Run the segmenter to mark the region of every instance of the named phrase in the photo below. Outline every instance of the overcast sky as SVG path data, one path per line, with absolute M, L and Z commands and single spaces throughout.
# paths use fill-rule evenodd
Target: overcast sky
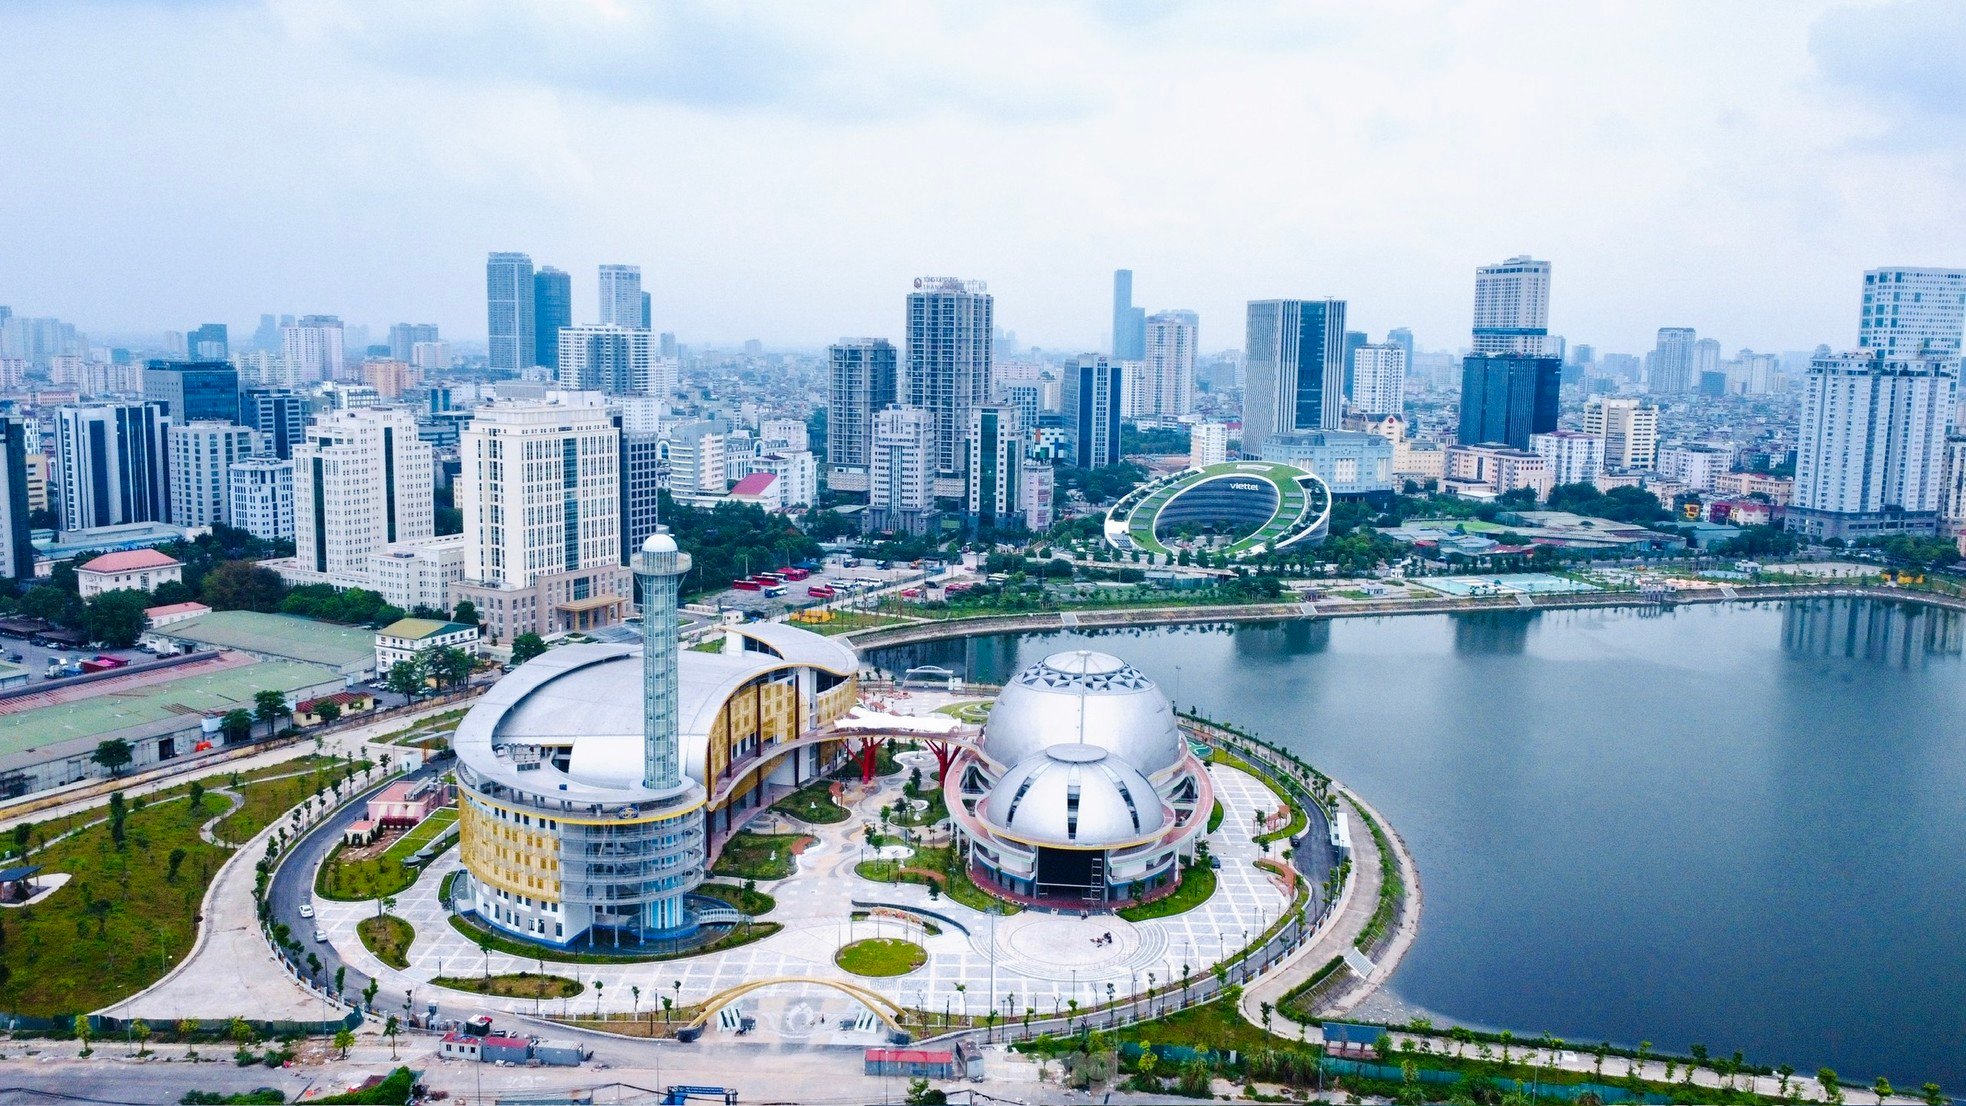
M 259 311 L 337 313 L 350 323 L 437 321 L 451 338 L 483 338 L 484 253 L 512 248 L 575 274 L 576 321 L 593 321 L 596 264 L 640 263 L 659 327 L 700 343 L 820 344 L 842 334 L 901 337 L 904 292 L 917 274 L 988 280 L 1002 325 L 1030 344 L 1085 350 L 1108 341 L 1111 269 L 1134 268 L 1137 303 L 1199 310 L 1204 349 L 1240 346 L 1244 301 L 1276 296 L 1344 296 L 1357 329 L 1411 325 L 1426 348 L 1465 344 L 1474 266 L 1524 252 L 1553 261 L 1552 329 L 1610 351 L 1649 348 L 1658 325 L 1690 325 L 1734 348 L 1790 349 L 1853 343 L 1860 271 L 1883 264 L 1966 265 L 1966 2 L 1941 1 L 1341 4 L 651 3 L 627 0 L 273 0 L 259 3 L 5 0 L 0 11 L 8 67 L 0 93 L 0 305 L 71 319 L 98 336 L 256 321 Z

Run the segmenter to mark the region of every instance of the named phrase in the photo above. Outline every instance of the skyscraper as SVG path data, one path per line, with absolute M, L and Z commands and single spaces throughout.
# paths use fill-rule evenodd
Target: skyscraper
M 622 561 L 618 430 L 605 407 L 533 403 L 502 403 L 479 408 L 461 436 L 458 498 L 466 541 L 464 580 L 452 586 L 452 595 L 472 601 L 495 637 L 502 641 L 524 632 L 550 633 L 583 630 L 619 622 L 626 613 L 632 586 Z
M 641 293 L 641 321 L 639 325 L 645 329 L 652 329 L 652 295 L 646 290 Z
M 872 427 L 875 414 L 898 401 L 898 360 L 895 348 L 886 339 L 844 338 L 828 348 L 830 371 L 826 443 L 827 487 L 839 491 L 867 491 L 872 441 Z
M 1647 355 L 1646 363 L 1649 392 L 1656 394 L 1679 394 L 1692 391 L 1699 381 L 1695 371 L 1696 330 L 1689 327 L 1663 327 L 1658 330 L 1655 350 Z
M 1342 356 L 1343 360 L 1343 377 L 1340 389 L 1349 409 L 1356 410 L 1355 399 L 1356 354 L 1358 350 L 1369 342 L 1369 337 L 1365 332 L 1347 330 L 1344 335 Z
M 612 395 L 655 394 L 651 381 L 652 334 L 646 329 L 607 325 L 564 326 L 559 332 L 560 347 L 556 356 L 558 382 L 568 388 L 599 391 Z
M 1531 434 L 1553 431 L 1557 428 L 1562 363 L 1554 357 L 1513 354 L 1471 354 L 1464 359 L 1459 425 L 1457 441 L 1464 445 L 1504 443 L 1518 450 L 1527 450 Z
M 1788 528 L 1816 540 L 1873 538 L 1895 533 L 1931 534 L 1936 528 L 1943 484 L 1943 449 L 1947 424 L 1955 398 L 1957 362 L 1946 358 L 1889 355 L 1880 347 L 1814 358 L 1806 378 L 1793 500 L 1786 514 Z M 1907 347 L 1915 340 L 1921 350 L 1933 348 L 1928 337 L 1913 337 L 1901 329 L 1897 335 Z
M 235 422 L 239 419 L 238 373 L 232 364 L 224 360 L 210 361 L 178 362 L 154 360 L 147 362 L 141 376 L 145 401 L 159 403 L 175 421 L 213 420 Z
M 274 314 L 262 314 L 253 335 L 253 349 L 263 353 L 276 353 L 280 351 L 281 345 L 279 327 Z
M 433 455 L 431 446 L 419 439 L 413 414 L 406 408 L 364 407 L 327 413 L 313 423 L 292 452 L 295 468 L 296 563 L 301 570 L 331 577 L 366 579 L 370 554 L 390 543 L 428 538 L 434 535 Z
M 1248 305 L 1242 450 L 1246 456 L 1259 457 L 1264 442 L 1269 436 L 1303 430 L 1338 429 L 1342 422 L 1343 353 L 1345 302 L 1341 300 L 1284 300 L 1251 301 Z
M 1118 360 L 1143 360 L 1145 355 L 1145 310 L 1132 305 L 1132 285 L 1133 273 L 1129 268 L 1114 271 L 1113 336 L 1113 359 Z
M 295 536 L 294 497 L 294 466 L 293 461 L 261 456 L 241 459 L 231 466 L 227 479 L 227 524 L 266 540 L 291 539 Z
M 173 522 L 184 527 L 206 527 L 231 521 L 228 513 L 230 472 L 233 464 L 254 454 L 254 432 L 233 422 L 198 420 L 171 424 L 167 433 Z
M 230 355 L 227 328 L 223 323 L 205 323 L 187 332 L 187 359 L 194 361 L 226 361 Z
M 1145 392 L 1136 408 L 1143 413 L 1161 418 L 1176 418 L 1193 412 L 1194 381 L 1199 317 L 1192 311 L 1166 311 L 1149 316 L 1145 322 Z
M 610 264 L 600 266 L 598 273 L 598 320 L 599 324 L 635 328 L 644 328 L 640 266 Z
M 489 367 L 495 371 L 518 372 L 536 365 L 536 307 L 534 299 L 534 272 L 532 260 L 527 254 L 516 252 L 494 252 L 489 255 L 487 265 L 488 337 Z
M 342 322 L 337 316 L 307 315 L 300 318 L 296 323 L 282 327 L 283 356 L 294 379 L 301 382 L 320 382 L 338 379 L 344 362 L 344 334 Z
M 925 533 L 934 514 L 935 484 L 936 418 L 931 412 L 914 407 L 890 406 L 875 414 L 870 447 L 869 506 L 863 517 L 866 532 Z
M 1966 271 L 1954 269 L 1906 268 L 1883 268 L 1865 272 L 1859 335 L 1859 348 L 1882 350 L 1887 357 L 1934 356 L 1957 359 L 1962 353 L 1962 329 L 1966 327 Z
M 254 388 L 246 390 L 241 399 L 241 422 L 261 434 L 263 446 L 267 453 L 279 459 L 291 459 L 293 446 L 303 438 L 306 429 L 308 408 L 306 397 L 290 390 L 273 388 Z
M 33 577 L 34 551 L 31 544 L 29 478 L 27 457 L 30 452 L 28 437 L 30 428 L 25 420 L 0 416 L 0 579 L 19 580 Z
M 1401 414 L 1404 408 L 1404 384 L 1407 368 L 1406 351 L 1400 346 L 1392 343 L 1380 344 L 1367 343 L 1356 348 L 1352 353 L 1354 378 L 1351 409 L 1358 412 L 1376 414 Z
M 1659 409 L 1635 398 L 1596 396 L 1587 401 L 1584 413 L 1584 432 L 1599 438 L 1603 443 L 1602 460 L 1605 467 L 1614 470 L 1650 470 L 1657 464 Z
M 1409 370 L 1414 366 L 1415 343 L 1413 334 L 1410 328 L 1401 327 L 1389 330 L 1385 342 L 1401 347 L 1405 354 L 1405 363 Z
M 439 329 L 436 324 L 422 324 L 398 323 L 391 326 L 389 332 L 390 359 L 413 364 L 415 346 L 420 343 L 440 341 Z
M 984 405 L 972 409 L 968 441 L 967 514 L 978 527 L 994 528 L 1021 521 L 1019 499 L 1022 483 L 1023 442 L 1018 413 L 1014 406 Z
M 1548 353 L 1548 305 L 1551 271 L 1550 262 L 1519 256 L 1494 264 L 1477 268 L 1473 323 L 1473 352 L 1480 354 L 1523 354 L 1538 356 Z
M 537 270 L 534 276 L 535 364 L 555 369 L 559 368 L 559 349 L 560 331 L 572 324 L 572 303 L 571 280 L 569 274 L 550 265 Z
M 906 405 L 927 411 L 935 423 L 932 462 L 936 496 L 953 497 L 964 495 L 964 454 L 970 409 L 990 397 L 993 329 L 993 299 L 982 282 L 942 278 L 919 278 L 907 301 L 907 372 L 903 380 Z
M 170 491 L 167 433 L 171 421 L 160 405 L 152 403 L 122 403 L 62 407 L 56 411 L 61 528 L 66 531 L 170 519 Z
M 1064 371 L 1063 404 L 1069 427 L 1068 446 L 1074 466 L 1087 469 L 1107 467 L 1120 461 L 1120 440 L 1124 397 L 1122 365 L 1106 357 L 1087 355 Z

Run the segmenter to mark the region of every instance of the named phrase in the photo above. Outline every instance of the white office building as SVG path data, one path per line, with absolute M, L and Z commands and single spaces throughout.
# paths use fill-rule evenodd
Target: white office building
M 430 444 L 420 441 L 412 412 L 402 408 L 366 407 L 326 413 L 311 424 L 293 450 L 296 555 L 292 562 L 296 582 L 366 580 L 369 554 L 387 544 L 430 537 L 434 533 L 433 454 Z
M 514 402 L 481 407 L 460 435 L 461 470 L 456 485 L 465 538 L 464 578 L 450 589 L 454 600 L 471 599 L 494 640 L 506 641 L 525 631 L 546 634 L 590 629 L 618 622 L 627 614 L 631 587 L 620 540 L 619 433 L 610 413 L 603 407 Z
M 1649 470 L 1656 465 L 1659 433 L 1659 412 L 1657 408 L 1635 398 L 1598 396 L 1587 401 L 1584 413 L 1584 431 L 1603 440 L 1603 464 L 1610 470 Z
M 558 337 L 558 381 L 562 388 L 596 391 L 611 395 L 655 395 L 653 371 L 652 334 L 646 329 L 603 324 L 562 327 Z
M 1203 467 L 1228 461 L 1229 427 L 1226 423 L 1209 421 L 1193 424 L 1190 431 L 1191 441 L 1190 464 L 1194 467 Z
M 171 489 L 168 473 L 167 431 L 171 421 L 159 403 L 124 403 L 66 406 L 56 409 L 58 483 L 61 530 L 79 530 L 136 523 L 170 521 Z
M 1832 355 L 1813 360 L 1806 381 L 1793 501 L 1787 515 L 1789 528 L 1815 539 L 1862 539 L 1900 532 L 1931 533 L 1936 529 L 1943 485 L 1944 441 L 1956 385 L 1957 361 L 1919 357 L 1887 357 L 1880 348 Z
M 1352 410 L 1362 413 L 1381 414 L 1398 414 L 1403 411 L 1405 378 L 1407 369 L 1406 350 L 1400 345 L 1367 343 L 1354 349 L 1354 377 L 1352 400 Z
M 463 534 L 431 537 L 388 545 L 370 555 L 367 587 L 381 595 L 387 603 L 406 611 L 421 608 L 451 610 L 450 588 L 463 579 L 466 539 Z
M 1604 440 L 1596 435 L 1575 431 L 1560 430 L 1551 432 L 1530 434 L 1529 448 L 1546 460 L 1552 486 L 1579 483 L 1593 483 L 1604 468 Z
M 1022 466 L 1025 453 L 1019 413 L 1015 407 L 1003 405 L 984 405 L 972 409 L 968 439 L 968 466 L 966 508 L 969 518 L 979 526 L 996 527 L 1022 522 L 1018 500 L 1022 487 Z
M 598 320 L 601 325 L 632 329 L 647 329 L 650 323 L 644 318 L 641 273 L 640 266 L 606 264 L 599 266 L 599 313 Z
M 227 524 L 266 540 L 292 539 L 295 535 L 295 500 L 294 461 L 261 455 L 240 459 L 230 466 L 227 483 Z
M 669 466 L 668 487 L 672 495 L 685 502 L 701 497 L 721 497 L 730 486 L 728 430 L 726 424 L 717 420 L 697 420 L 665 426 L 660 456 Z
M 1697 443 L 1683 443 L 1662 448 L 1659 454 L 1658 470 L 1665 478 L 1683 483 L 1692 489 L 1703 492 L 1713 491 L 1720 476 L 1731 470 L 1735 453 L 1730 449 Z
M 763 451 L 753 460 L 752 471 L 770 473 L 776 477 L 783 508 L 788 509 L 808 508 L 816 502 L 818 495 L 818 466 L 816 456 L 808 450 Z
M 229 478 L 232 465 L 258 452 L 256 434 L 248 428 L 231 422 L 200 420 L 171 425 L 167 435 L 169 455 L 173 522 L 183 527 L 207 527 L 222 523 L 232 524 L 229 512 Z
M 1542 356 L 1548 354 L 1548 309 L 1551 274 L 1550 262 L 1518 256 L 1477 268 L 1473 317 L 1473 352 L 1480 354 L 1515 354 Z
M 1859 348 L 1880 350 L 1888 357 L 1906 358 L 1928 356 L 1957 360 L 1962 353 L 1962 329 L 1966 327 L 1966 270 L 1921 268 L 1884 268 L 1865 272 L 1859 335 Z
M 344 336 L 342 321 L 335 316 L 311 315 L 301 317 L 298 322 L 281 328 L 283 358 L 293 379 L 303 384 L 335 380 L 340 376 L 344 362 Z
M 1700 381 L 1695 366 L 1697 334 L 1693 327 L 1661 327 L 1657 332 L 1654 350 L 1646 358 L 1647 391 L 1656 394 L 1680 394 L 1695 390 Z
M 1134 406 L 1144 414 L 1163 419 L 1175 419 L 1192 412 L 1194 407 L 1194 385 L 1198 332 L 1198 315 L 1193 311 L 1178 310 L 1157 313 L 1146 318 L 1145 325 L 1145 355 L 1141 394 Z
M 1939 532 L 1948 538 L 1966 536 L 1966 435 L 1951 435 L 1944 441 L 1942 459 L 1942 483 L 1939 512 Z
M 934 512 L 935 494 L 936 414 L 920 408 L 893 406 L 875 413 L 870 451 L 869 507 L 865 514 L 868 531 L 922 533 Z

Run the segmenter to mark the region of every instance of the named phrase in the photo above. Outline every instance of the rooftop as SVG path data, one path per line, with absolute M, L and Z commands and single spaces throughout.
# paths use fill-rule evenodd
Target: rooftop
M 377 636 L 415 640 L 446 636 L 452 634 L 473 631 L 476 627 L 462 623 L 416 618 L 404 618 L 377 631 Z
M 222 611 L 172 624 L 160 631 L 164 636 L 208 645 L 342 668 L 374 663 L 373 635 L 367 630 L 288 615 L 238 611 Z
M 776 479 L 775 474 L 762 472 L 746 475 L 733 486 L 729 494 L 733 496 L 754 496 L 764 494 Z
M 102 555 L 78 566 L 77 571 L 104 573 L 124 572 L 155 568 L 181 567 L 181 562 L 153 549 L 136 549 Z
M 145 613 L 147 617 L 153 619 L 192 612 L 209 612 L 213 609 L 203 603 L 191 601 L 169 604 L 146 608 Z

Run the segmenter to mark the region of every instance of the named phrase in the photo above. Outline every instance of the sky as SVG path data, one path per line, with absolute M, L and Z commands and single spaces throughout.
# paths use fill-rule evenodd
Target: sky
M 615 0 L 0 0 L 0 42 L 10 43 L 0 108 L 0 305 L 71 320 L 98 337 L 157 335 L 214 320 L 249 329 L 261 312 L 336 313 L 353 325 L 433 320 L 454 340 L 483 339 L 485 253 L 517 249 L 574 274 L 575 321 L 594 321 L 597 264 L 641 264 L 657 327 L 692 343 L 816 346 L 846 334 L 902 338 L 904 294 L 917 275 L 987 280 L 1001 325 L 1025 343 L 1075 352 L 1109 341 L 1112 269 L 1133 268 L 1136 304 L 1199 311 L 1203 350 L 1240 347 L 1244 302 L 1260 297 L 1344 297 L 1354 330 L 1410 326 L 1427 349 L 1466 344 L 1474 267 L 1524 252 L 1553 262 L 1552 331 L 1611 352 L 1649 349 L 1657 326 L 1692 325 L 1730 350 L 1852 345 L 1862 270 L 1883 265 L 1966 265 L 1966 5 L 1953 0 L 1354 3 L 710 3 Z

